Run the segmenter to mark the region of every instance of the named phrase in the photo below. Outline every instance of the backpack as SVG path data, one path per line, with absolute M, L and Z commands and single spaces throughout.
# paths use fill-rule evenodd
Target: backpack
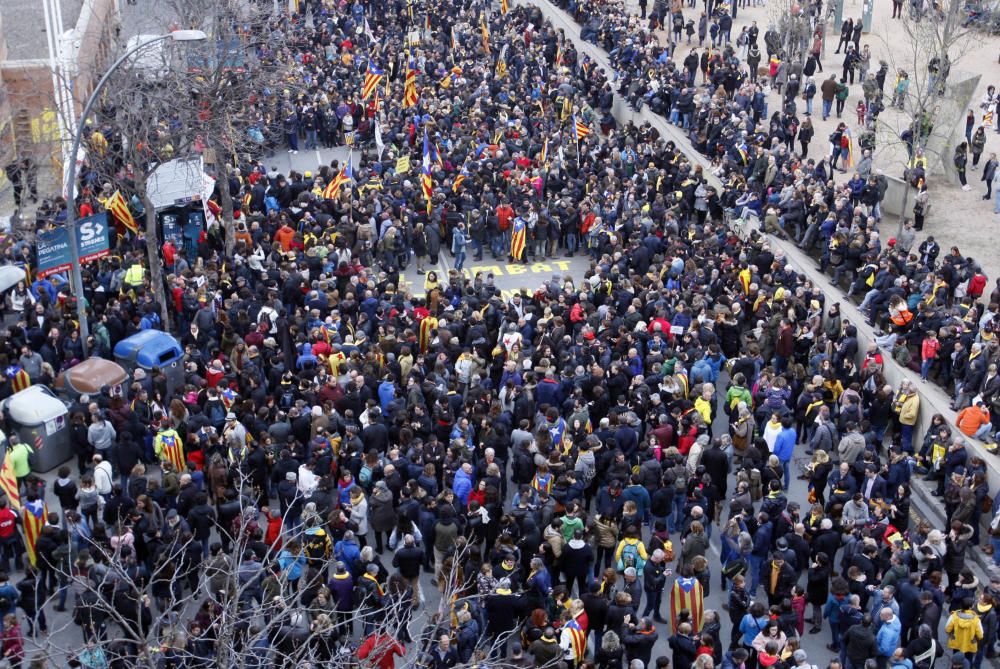
M 634 567 L 638 575 L 642 574 L 645 562 L 642 558 L 638 550 L 638 542 L 634 543 L 635 544 L 626 542 L 623 549 L 621 556 L 618 562 L 618 571 L 622 572 L 629 567 Z
M 675 555 L 672 541 L 668 539 L 664 543 L 662 549 L 664 556 L 664 560 L 667 564 L 671 562 L 675 559 Z
M 284 409 L 289 409 L 294 405 L 295 397 L 294 386 L 291 384 L 282 384 L 279 396 L 279 406 Z
M 687 471 L 686 467 L 682 466 L 678 472 L 676 467 L 675 470 L 675 476 L 674 483 L 675 491 L 687 495 L 687 477 L 686 475 Z
M 722 575 L 729 579 L 733 579 L 736 575 L 746 573 L 748 566 L 747 561 L 743 558 L 735 558 L 728 561 L 722 570 Z
M 212 401 L 207 404 L 207 416 L 212 426 L 219 428 L 225 423 L 226 409 L 221 401 Z
M 362 487 L 367 488 L 370 486 L 372 479 L 372 468 L 367 464 L 363 464 L 359 472 L 358 479 Z

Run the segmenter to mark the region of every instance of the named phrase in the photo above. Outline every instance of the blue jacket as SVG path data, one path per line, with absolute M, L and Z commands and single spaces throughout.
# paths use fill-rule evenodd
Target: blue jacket
M 12 585 L 8 581 L 8 583 L 0 587 L 0 599 L 6 599 L 9 604 L 8 608 L 5 610 L 0 610 L 0 615 L 14 614 L 16 611 L 17 602 L 19 601 L 19 592 L 16 587 Z
M 651 499 L 649 493 L 645 487 L 640 485 L 629 485 L 622 491 L 622 497 L 624 501 L 632 500 L 635 503 L 640 517 L 646 520 L 651 503 Z
M 753 549 L 751 554 L 756 557 L 762 558 L 766 558 L 769 553 L 771 545 L 771 540 L 773 533 L 773 523 L 769 520 L 768 522 L 761 525 L 753 535 Z
M 381 410 L 383 414 L 388 417 L 390 415 L 389 406 L 392 401 L 395 397 L 395 385 L 389 381 L 382 381 L 378 388 L 378 393 Z
M 742 643 L 746 646 L 751 646 L 757 635 L 762 631 L 769 621 L 769 617 L 765 616 L 755 619 L 751 614 L 746 613 L 740 623 L 739 629 L 743 636 Z
M 879 655 L 885 657 L 891 657 L 894 651 L 899 645 L 901 630 L 901 624 L 898 617 L 894 616 L 889 622 L 883 622 L 876 635 L 876 640 Z
M 797 439 L 797 435 L 794 428 L 789 427 L 783 429 L 778 435 L 775 441 L 773 449 L 773 453 L 783 464 L 791 460 Z
M 306 558 L 302 555 L 293 555 L 286 549 L 281 551 L 278 557 L 278 563 L 280 568 L 287 573 L 287 577 L 289 581 L 296 581 L 301 577 L 303 568 L 306 563 Z
M 536 405 L 548 404 L 550 406 L 560 408 L 563 399 L 560 384 L 554 380 L 543 379 L 536 385 L 535 392 Z
M 823 614 L 828 620 L 831 626 L 839 624 L 841 615 L 841 607 L 847 600 L 845 596 L 838 597 L 830 593 L 826 602 L 823 608 Z
M 468 503 L 468 497 L 472 490 L 473 485 L 471 476 L 460 468 L 455 475 L 453 483 L 453 491 L 456 497 L 461 503 L 464 508 Z
M 358 544 L 352 541 L 346 541 L 342 540 L 335 543 L 334 556 L 336 560 L 344 562 L 348 569 L 351 569 L 355 562 L 360 559 L 360 548 Z

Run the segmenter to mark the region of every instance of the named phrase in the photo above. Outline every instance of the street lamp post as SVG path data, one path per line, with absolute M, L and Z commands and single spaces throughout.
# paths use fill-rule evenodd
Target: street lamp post
M 87 120 L 104 87 L 113 73 L 131 57 L 141 50 L 153 44 L 168 40 L 181 42 L 206 40 L 207 36 L 202 30 L 178 30 L 140 43 L 120 56 L 107 70 L 97 84 L 84 106 L 79 123 L 75 129 L 67 174 L 67 209 L 66 224 L 70 244 L 72 289 L 77 297 L 77 315 L 84 358 L 88 356 L 89 325 L 87 321 L 78 243 L 76 232 L 76 215 L 75 196 L 77 172 L 77 157 L 81 147 L 84 129 Z

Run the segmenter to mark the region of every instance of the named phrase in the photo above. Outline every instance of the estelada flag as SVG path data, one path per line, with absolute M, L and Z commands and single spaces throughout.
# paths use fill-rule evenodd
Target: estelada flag
M 106 207 L 108 211 L 112 213 L 116 221 L 135 234 L 139 232 L 138 226 L 120 190 L 116 190 L 114 194 L 109 198 Z
M 186 470 L 186 460 L 183 442 L 181 437 L 171 429 L 170 431 L 162 433 L 156 436 L 160 439 L 163 448 L 162 455 L 163 459 L 171 462 L 174 467 L 176 472 L 182 472 Z
M 686 608 L 691 614 L 690 619 L 693 629 L 693 633 L 697 634 L 701 628 L 703 619 L 704 603 L 704 597 L 701 583 L 695 577 L 678 577 L 671 588 L 670 603 L 671 631 L 676 634 L 679 613 Z
M 22 513 L 26 547 L 30 563 L 35 567 L 37 563 L 37 557 L 36 546 L 40 533 L 46 522 L 47 516 L 47 507 L 43 500 L 35 499 L 25 503 Z
M 526 246 L 526 226 L 525 222 L 522 218 L 518 217 L 514 222 L 511 239 L 510 254 L 514 260 L 518 261 L 522 259 Z
M 11 386 L 13 393 L 19 392 L 31 386 L 31 379 L 25 370 L 17 364 L 6 368 L 6 375 L 11 381 Z
M 20 497 L 17 480 L 13 470 L 13 466 L 5 454 L 0 471 L 0 489 L 6 496 L 11 509 L 16 512 L 20 512 L 21 508 Z
M 362 89 L 362 99 L 367 100 L 376 90 L 381 80 L 384 75 L 384 71 L 376 67 L 370 60 L 369 63 Z
M 587 636 L 588 630 L 581 625 L 575 617 L 567 622 L 565 627 L 569 633 L 571 641 L 574 658 L 577 662 L 581 662 L 585 657 Z

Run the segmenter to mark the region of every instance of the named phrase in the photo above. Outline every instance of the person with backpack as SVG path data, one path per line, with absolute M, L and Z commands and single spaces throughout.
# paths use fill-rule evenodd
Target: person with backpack
M 625 531 L 624 536 L 615 550 L 616 571 L 621 572 L 630 567 L 635 568 L 637 575 L 642 577 L 648 556 L 645 546 L 641 541 L 638 528 L 634 525 L 630 525 Z

